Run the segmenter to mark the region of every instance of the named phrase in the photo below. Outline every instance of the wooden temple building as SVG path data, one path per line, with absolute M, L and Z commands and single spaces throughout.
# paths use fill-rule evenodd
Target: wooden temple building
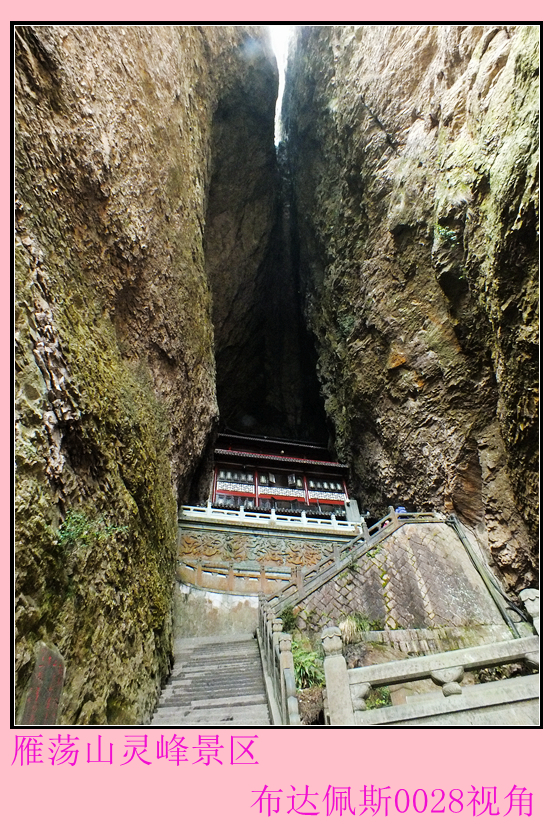
M 347 466 L 330 460 L 327 448 L 317 444 L 270 438 L 240 435 L 223 432 L 218 437 L 214 454 L 214 472 L 211 497 L 213 507 L 236 508 L 243 507 L 250 510 L 267 511 L 274 509 L 292 514 L 305 511 L 312 515 L 344 516 L 349 499 L 346 481 Z

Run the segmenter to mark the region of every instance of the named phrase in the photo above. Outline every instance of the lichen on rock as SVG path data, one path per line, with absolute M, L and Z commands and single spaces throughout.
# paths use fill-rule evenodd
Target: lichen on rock
M 257 26 L 15 26 L 16 142 L 16 367 L 17 371 L 16 482 L 17 582 L 16 587 L 16 700 L 21 711 L 37 640 L 58 647 L 68 668 L 58 720 L 61 724 L 141 724 L 150 716 L 171 663 L 171 612 L 176 550 L 176 499 L 188 500 L 217 417 L 211 286 L 204 251 L 218 107 L 232 88 L 239 104 L 264 114 L 268 145 L 271 149 L 276 69 L 263 31 Z M 67 546 L 65 521 L 78 513 L 89 533 Z M 259 206 L 258 235 L 266 237 L 269 211 Z M 235 271 L 251 262 L 249 250 L 235 256 Z M 246 181 L 254 166 L 246 161 L 242 174 Z M 236 142 L 231 131 L 217 142 Z
M 537 563 L 538 485 L 538 257 L 537 224 L 538 178 L 539 30 L 538 26 L 446 25 L 299 26 L 291 57 L 284 107 L 289 156 L 295 195 L 304 308 L 318 348 L 319 374 L 339 453 L 350 463 L 356 496 L 378 515 L 391 502 L 456 512 L 476 529 L 509 587 L 523 588 L 534 577 Z

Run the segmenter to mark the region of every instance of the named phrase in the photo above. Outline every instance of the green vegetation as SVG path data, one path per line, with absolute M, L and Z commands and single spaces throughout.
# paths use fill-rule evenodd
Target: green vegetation
M 296 617 L 293 612 L 293 607 L 286 607 L 280 614 L 283 626 L 283 632 L 288 633 L 292 633 L 296 628 Z
M 324 685 L 325 681 L 322 658 L 319 654 L 294 641 L 292 644 L 292 652 L 294 665 L 296 685 L 298 689 L 305 689 L 311 687 Z
M 92 544 L 110 538 L 114 533 L 127 531 L 128 526 L 118 526 L 107 523 L 102 513 L 96 519 L 91 519 L 82 512 L 70 510 L 59 529 L 58 542 L 65 551 L 79 546 Z
M 336 315 L 337 323 L 340 334 L 347 339 L 355 329 L 356 325 L 356 321 L 355 316 L 351 313 L 338 310 Z
M 339 624 L 342 634 L 344 644 L 359 642 L 362 638 L 362 633 L 370 631 L 379 631 L 384 628 L 379 620 L 370 620 L 360 612 L 355 612 L 346 616 L 344 620 Z
M 367 709 L 375 709 L 392 705 L 391 695 L 388 687 L 382 687 L 370 691 L 365 701 Z
M 436 224 L 435 231 L 440 238 L 445 242 L 450 243 L 448 244 L 453 245 L 458 242 L 457 233 L 449 228 Z

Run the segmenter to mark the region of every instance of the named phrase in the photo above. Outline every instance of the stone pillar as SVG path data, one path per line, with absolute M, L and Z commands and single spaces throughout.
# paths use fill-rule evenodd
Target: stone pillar
M 301 565 L 297 565 L 293 567 L 291 575 L 291 581 L 295 582 L 297 590 L 300 591 L 303 589 L 303 570 Z
M 259 591 L 258 596 L 258 629 L 264 648 L 266 645 L 266 637 L 264 631 L 264 623 L 266 602 L 266 595 L 261 591 Z
M 264 565 L 261 565 L 260 569 L 259 578 L 259 588 L 265 595 L 268 591 L 268 584 Z
M 346 516 L 346 520 L 354 524 L 359 525 L 363 522 L 359 511 L 357 501 L 353 499 L 351 499 L 346 502 L 345 506 Z
M 339 627 L 329 626 L 324 629 L 321 636 L 325 658 L 324 665 L 330 724 L 344 726 L 353 726 L 355 723 L 346 662 L 342 652 L 342 639 Z
M 300 725 L 300 719 L 295 686 L 293 657 L 291 649 L 292 643 L 292 638 L 290 634 L 280 632 L 279 636 L 280 662 L 280 676 L 281 694 L 283 713 L 283 718 L 288 725 Z M 282 621 L 280 627 L 282 630 Z
M 232 564 L 228 566 L 227 575 L 227 591 L 232 592 L 235 588 L 235 577 L 233 568 Z
M 539 590 L 528 588 L 520 591 L 520 598 L 524 605 L 528 613 L 532 618 L 535 631 L 539 636 L 540 632 L 540 594 Z

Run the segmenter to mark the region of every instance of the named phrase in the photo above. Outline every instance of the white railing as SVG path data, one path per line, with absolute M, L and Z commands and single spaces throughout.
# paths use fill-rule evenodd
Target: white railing
M 240 510 L 214 507 L 208 502 L 206 507 L 198 506 L 181 506 L 179 510 L 179 521 L 218 521 L 242 523 L 249 522 L 255 526 L 278 527 L 292 527 L 349 534 L 357 531 L 359 527 L 349 521 L 338 519 L 333 513 L 329 519 L 310 517 L 303 511 L 299 517 L 278 512 L 274 509 L 267 513 L 250 511 L 241 506 Z

